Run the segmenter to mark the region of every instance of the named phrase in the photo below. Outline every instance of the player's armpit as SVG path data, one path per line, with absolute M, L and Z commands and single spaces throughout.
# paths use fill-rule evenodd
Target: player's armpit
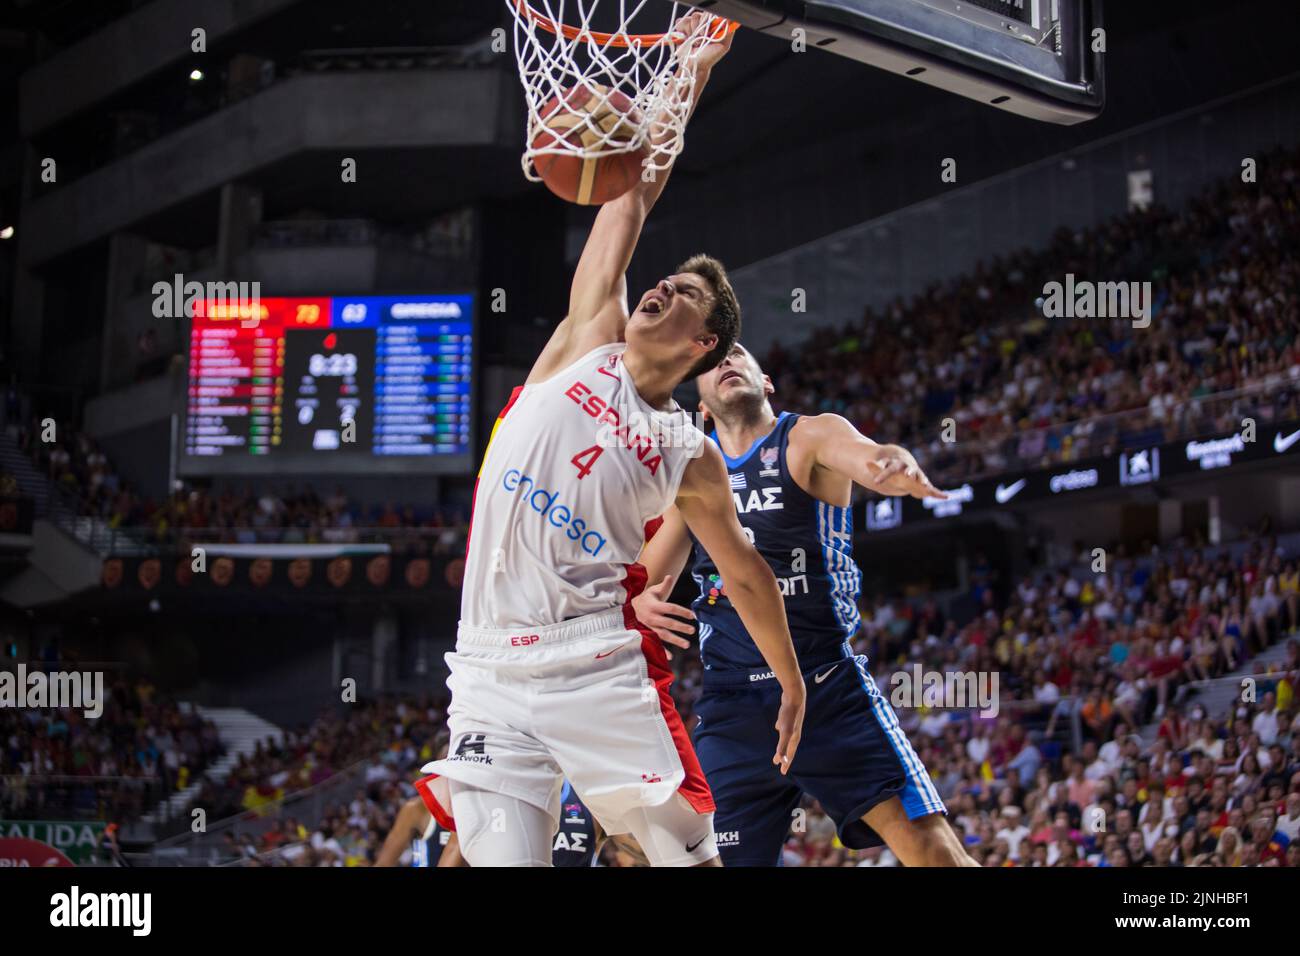
M 622 341 L 628 315 L 625 299 L 611 299 L 606 305 L 604 313 L 587 322 L 574 322 L 572 316 L 566 317 L 558 326 L 534 364 L 525 382 L 529 385 L 545 382 L 596 348 Z

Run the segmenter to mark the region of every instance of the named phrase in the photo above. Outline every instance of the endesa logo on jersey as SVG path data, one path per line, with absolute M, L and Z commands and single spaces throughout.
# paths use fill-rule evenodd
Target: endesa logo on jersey
M 607 542 L 603 535 L 589 528 L 586 520 L 575 516 L 569 506 L 557 503 L 558 492 L 537 487 L 533 478 L 524 474 L 518 469 L 512 468 L 505 472 L 502 481 L 502 488 L 512 494 L 518 494 L 549 528 L 564 532 L 568 539 L 577 542 L 582 550 L 593 557 L 597 556 Z

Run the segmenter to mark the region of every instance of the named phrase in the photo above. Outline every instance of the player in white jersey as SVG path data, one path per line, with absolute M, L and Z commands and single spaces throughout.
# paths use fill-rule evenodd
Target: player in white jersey
M 785 771 L 800 739 L 805 692 L 774 574 L 744 536 L 733 509 L 723 460 L 671 398 L 676 386 L 721 362 L 739 334 L 739 306 L 719 263 L 698 255 L 646 293 L 629 316 L 625 274 L 645 220 L 669 177 L 665 172 L 601 207 L 574 275 L 568 313 L 496 424 L 476 485 L 456 652 L 449 654 L 451 753 L 424 769 L 445 779 L 462 851 L 471 866 L 549 865 L 564 776 L 609 834 L 632 833 L 653 865 L 717 865 L 711 795 L 668 689 L 672 676 L 660 641 L 637 619 L 630 602 L 645 586 L 644 569 L 634 563 L 657 518 L 673 503 L 732 583 L 731 598 L 782 689 L 773 762 Z M 681 69 L 697 69 L 696 100 L 731 41 L 729 37 L 684 52 Z M 691 14 L 678 27 L 691 36 L 702 14 Z

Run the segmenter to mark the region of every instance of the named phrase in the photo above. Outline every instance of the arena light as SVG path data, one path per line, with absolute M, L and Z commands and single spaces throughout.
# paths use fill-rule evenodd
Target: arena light
M 7 240 L 12 238 L 15 233 L 15 228 L 12 226 L 7 226 L 0 229 L 0 240 Z
M 189 75 L 189 79 L 193 82 L 199 82 L 203 80 L 205 75 L 201 69 L 193 69 Z

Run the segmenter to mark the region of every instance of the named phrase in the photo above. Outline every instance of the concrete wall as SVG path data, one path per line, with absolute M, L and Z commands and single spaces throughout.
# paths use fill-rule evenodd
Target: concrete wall
M 25 139 L 101 102 L 134 83 L 171 64 L 200 54 L 192 53 L 192 30 L 205 29 L 208 49 L 221 39 L 297 2 L 293 0 L 154 0 L 33 68 L 23 78 L 19 90 L 23 132 Z
M 76 181 L 46 193 L 38 187 L 23 212 L 24 226 L 19 257 L 28 269 L 187 201 L 209 193 L 232 181 L 291 156 L 310 151 L 330 151 L 330 163 L 350 149 L 477 146 L 513 143 L 517 117 L 507 119 L 502 111 L 515 108 L 514 77 L 502 70 L 440 70 L 423 72 L 303 75 L 289 79 L 178 131 Z

